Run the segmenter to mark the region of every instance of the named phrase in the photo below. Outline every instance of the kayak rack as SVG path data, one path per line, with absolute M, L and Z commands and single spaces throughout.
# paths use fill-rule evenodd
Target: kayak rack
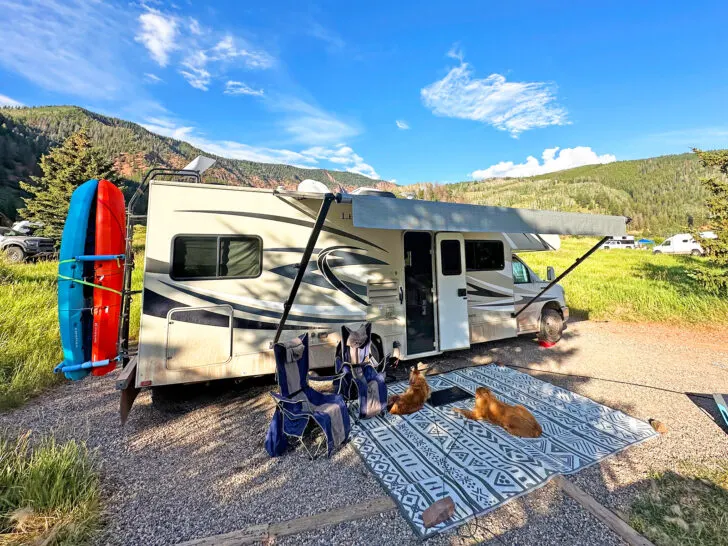
M 128 203 L 126 218 L 126 229 L 123 280 L 119 326 L 117 342 L 118 359 L 122 361 L 122 366 L 126 366 L 133 354 L 129 354 L 129 326 L 132 296 L 140 294 L 142 290 L 132 290 L 132 278 L 134 267 L 134 257 L 133 246 L 134 226 L 138 224 L 145 224 L 147 217 L 146 211 L 142 213 L 137 213 L 136 208 L 151 182 L 160 177 L 168 177 L 180 179 L 191 179 L 197 183 L 201 183 L 200 171 L 184 169 L 180 170 L 161 168 L 152 168 L 147 172 Z M 80 365 L 90 368 L 105 364 L 88 362 Z

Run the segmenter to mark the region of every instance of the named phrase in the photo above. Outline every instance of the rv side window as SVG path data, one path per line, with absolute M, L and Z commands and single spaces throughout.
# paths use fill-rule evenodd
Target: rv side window
M 248 278 L 260 276 L 262 265 L 262 243 L 259 237 L 245 236 L 179 236 L 174 239 L 171 277 L 178 280 L 193 279 Z
M 456 240 L 443 240 L 440 244 L 442 275 L 446 276 L 455 275 L 460 275 L 462 272 L 461 256 L 460 241 Z
M 465 241 L 466 263 L 466 271 L 498 271 L 503 269 L 505 265 L 504 244 L 500 241 Z
M 514 259 L 512 263 L 513 277 L 515 284 L 521 284 L 530 283 L 530 276 L 528 270 L 524 264 L 518 260 Z

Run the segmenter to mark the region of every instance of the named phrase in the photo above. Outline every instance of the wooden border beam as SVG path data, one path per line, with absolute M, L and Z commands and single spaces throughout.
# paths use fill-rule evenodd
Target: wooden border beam
M 356 505 L 350 505 L 337 509 L 309 516 L 277 523 L 254 525 L 230 533 L 197 539 L 179 544 L 178 546 L 235 546 L 245 544 L 257 543 L 278 537 L 288 536 L 319 529 L 328 526 L 373 516 L 396 509 L 396 505 L 390 496 L 374 498 Z
M 577 502 L 609 528 L 623 540 L 631 546 L 654 546 L 653 543 L 641 535 L 613 512 L 601 504 L 593 497 L 580 488 L 575 484 L 562 476 L 555 477 L 555 479 L 562 491 Z

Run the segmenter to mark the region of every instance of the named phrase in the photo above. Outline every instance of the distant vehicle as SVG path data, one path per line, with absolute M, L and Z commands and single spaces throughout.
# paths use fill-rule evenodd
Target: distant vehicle
M 636 248 L 636 244 L 633 236 L 625 236 L 613 237 L 605 242 L 601 247 L 601 248 L 605 250 L 616 249 L 632 249 Z
M 16 221 L 12 226 L 12 229 L 22 235 L 32 235 L 35 229 L 43 226 L 42 223 L 33 222 L 26 220 Z
M 55 240 L 43 237 L 27 236 L 6 227 L 0 227 L 0 252 L 4 253 L 11 262 L 19 263 L 31 258 L 49 257 L 55 254 Z
M 653 250 L 653 254 L 689 254 L 695 256 L 703 255 L 705 253 L 703 249 L 691 234 L 682 233 L 684 234 L 677 234 L 668 238 L 659 245 L 655 246 Z
M 718 238 L 717 234 L 713 231 L 705 231 L 699 233 L 700 237 L 704 239 L 716 239 Z

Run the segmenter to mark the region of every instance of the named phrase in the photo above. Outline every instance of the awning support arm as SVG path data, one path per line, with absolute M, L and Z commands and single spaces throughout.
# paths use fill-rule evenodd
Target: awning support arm
M 595 245 L 583 255 L 577 259 L 574 263 L 555 279 L 551 282 L 535 296 L 531 299 L 517 312 L 510 315 L 514 318 L 516 318 L 541 296 L 552 287 L 558 283 L 608 240 L 611 239 L 611 236 L 605 236 Z
M 277 329 L 273 343 L 273 346 L 278 342 L 291 308 L 295 300 L 299 287 L 307 269 L 308 263 L 328 213 L 331 203 L 340 200 L 340 194 L 329 193 L 324 195 L 321 206 L 297 271 L 291 290 L 287 299 L 284 304 L 283 313 Z

